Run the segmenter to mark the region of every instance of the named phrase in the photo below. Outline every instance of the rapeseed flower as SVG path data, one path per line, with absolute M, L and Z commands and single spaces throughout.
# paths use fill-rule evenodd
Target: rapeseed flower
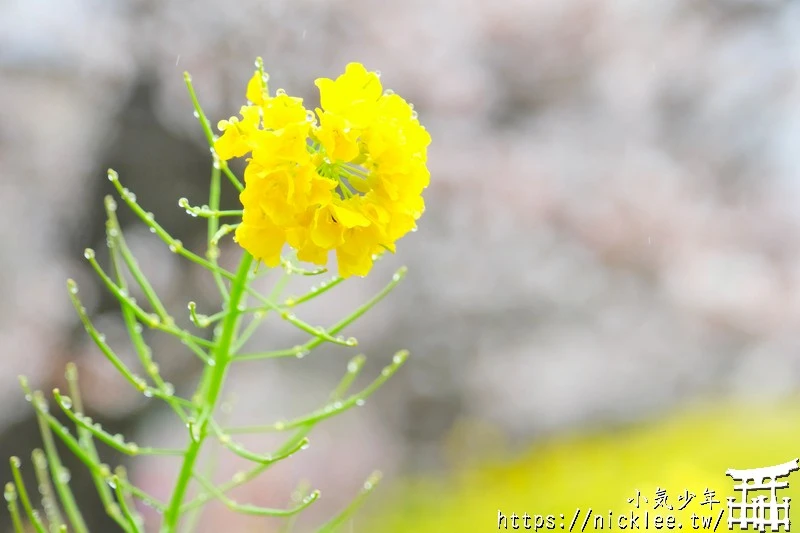
M 414 229 L 425 208 L 422 193 L 429 183 L 430 176 L 427 166 L 427 147 L 432 139 L 419 122 L 412 106 L 397 94 L 383 89 L 378 73 L 368 71 L 359 63 L 350 63 L 337 79 L 318 78 L 315 83 L 320 92 L 320 107 L 313 112 L 304 107 L 302 99 L 290 96 L 279 89 L 273 97 L 269 94 L 266 75 L 257 69 L 247 86 L 248 105 L 241 107 L 240 116 L 218 122 L 222 134 L 215 142 L 216 154 L 223 160 L 249 155 L 244 175 L 245 186 L 239 198 L 243 206 L 242 221 L 235 232 L 235 240 L 258 260 L 269 266 L 280 265 L 282 250 L 287 244 L 296 250 L 298 259 L 322 266 L 327 266 L 331 252 L 335 253 L 340 277 L 365 276 L 372 269 L 374 255 L 384 250 L 394 252 L 398 240 Z

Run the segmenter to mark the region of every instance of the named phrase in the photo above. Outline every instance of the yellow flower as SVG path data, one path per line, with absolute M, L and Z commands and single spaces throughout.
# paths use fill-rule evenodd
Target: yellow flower
M 316 210 L 310 236 L 313 243 L 321 248 L 332 249 L 342 244 L 345 230 L 357 227 L 367 227 L 370 223 L 369 219 L 359 212 L 355 206 L 346 201 L 334 200 L 334 201 Z
M 373 119 L 376 109 L 378 100 L 381 96 L 382 86 L 378 75 L 374 72 L 368 72 L 362 64 L 356 63 L 351 63 L 346 66 L 345 73 L 341 75 L 335 80 L 324 78 L 317 79 L 315 83 L 320 91 L 320 101 L 322 109 L 331 113 L 348 117 L 355 127 L 364 127 Z
M 263 115 L 263 125 L 265 129 L 272 129 L 277 130 L 294 123 L 302 123 L 308 121 L 308 112 L 302 104 L 303 100 L 301 98 L 291 97 L 284 93 L 280 93 L 274 97 L 271 97 L 264 100 L 262 105 Z
M 310 126 L 307 122 L 290 123 L 285 127 L 278 130 L 263 131 L 259 129 L 254 136 L 253 160 L 264 166 L 278 166 L 284 164 L 301 164 L 309 162 L 311 158 L 308 148 L 308 134 Z
M 359 135 L 361 130 L 354 128 L 341 116 L 330 113 L 324 112 L 318 108 L 317 113 L 320 122 L 319 127 L 315 128 L 314 134 L 320 142 L 326 153 L 329 159 L 349 162 L 356 158 L 360 153 L 358 142 Z
M 242 120 L 234 118 L 219 123 L 222 135 L 214 145 L 222 159 L 250 154 L 244 174 L 245 187 L 240 196 L 244 214 L 236 233 L 236 241 L 256 258 L 270 266 L 279 264 L 283 246 L 295 248 L 299 260 L 324 266 L 334 251 L 340 276 L 365 275 L 372 269 L 374 254 L 386 250 L 394 253 L 397 240 L 416 228 L 416 221 L 424 211 L 422 193 L 431 179 L 426 162 L 430 135 L 419 122 L 411 105 L 394 93 L 384 93 L 377 73 L 367 71 L 362 64 L 351 63 L 337 79 L 317 79 L 321 106 L 314 115 L 304 107 L 302 99 L 289 96 L 282 91 L 271 97 L 266 89 L 266 77 L 257 72 L 247 85 L 247 98 L 253 103 L 241 109 Z
M 256 105 L 261 105 L 266 95 L 267 97 L 267 75 L 262 73 L 258 70 L 256 70 L 248 83 L 246 93 L 246 99 Z
M 364 227 L 356 227 L 346 230 L 343 244 L 336 248 L 337 265 L 340 277 L 348 277 L 352 275 L 365 276 L 371 269 L 373 265 L 373 255 L 381 251 L 379 240 L 381 236 L 379 230 L 374 225 Z
M 245 206 L 242 223 L 237 228 L 234 237 L 237 243 L 253 255 L 253 257 L 270 267 L 274 267 L 280 264 L 281 252 L 286 240 L 286 231 L 269 220 L 262 209 L 258 205 Z
M 288 170 L 282 168 L 271 170 L 261 167 L 263 169 L 257 175 L 251 174 L 248 178 L 248 184 L 240 195 L 240 200 L 244 206 L 253 206 L 260 209 L 273 224 L 284 227 L 293 224 L 297 214 L 295 207 L 292 202 L 295 192 L 294 178 Z
M 218 129 L 223 132 L 223 136 L 216 140 L 214 147 L 219 159 L 226 160 L 236 157 L 240 157 L 248 153 L 251 149 L 252 136 L 258 131 L 259 119 L 259 113 L 258 108 L 251 106 L 242 106 L 240 113 L 242 120 L 240 120 L 236 117 L 232 117 L 228 120 L 223 120 L 218 123 Z
M 309 223 L 303 224 L 299 224 L 287 230 L 287 243 L 297 251 L 297 258 L 302 261 L 306 261 L 318 265 L 323 266 L 327 264 L 330 250 L 316 245 L 310 238 Z M 313 220 L 314 212 L 310 210 L 304 220 L 308 221 Z

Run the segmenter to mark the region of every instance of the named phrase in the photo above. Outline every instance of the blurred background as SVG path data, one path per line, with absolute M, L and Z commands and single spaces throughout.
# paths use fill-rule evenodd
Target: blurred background
M 63 388 L 65 363 L 78 363 L 88 410 L 112 432 L 122 431 L 139 444 L 179 446 L 187 435 L 165 407 L 132 391 L 90 342 L 69 303 L 64 280 L 75 277 L 93 319 L 122 357 L 134 360 L 115 304 L 83 261 L 83 247 L 104 248 L 103 195 L 112 192 L 104 171 L 114 167 L 145 208 L 190 248 L 202 249 L 206 226 L 177 207 L 179 196 L 202 205 L 210 173 L 209 153 L 182 80 L 188 70 L 211 123 L 237 113 L 257 55 L 263 57 L 272 84 L 317 105 L 315 77 L 336 77 L 351 60 L 382 72 L 382 82 L 412 102 L 433 138 L 429 153 L 432 180 L 419 232 L 409 235 L 366 279 L 352 280 L 297 312 L 311 324 L 331 324 L 371 297 L 403 263 L 410 272 L 397 291 L 343 333 L 357 337 L 369 360 L 362 383 L 368 383 L 401 347 L 413 353 L 406 367 L 363 407 L 323 424 L 311 435 L 311 448 L 234 493 L 237 501 L 284 507 L 297 484 L 305 479 L 324 493 L 298 524 L 300 532 L 311 529 L 351 500 L 373 468 L 384 470 L 384 481 L 350 531 L 497 531 L 497 512 L 572 514 L 577 506 L 624 510 L 637 488 L 652 501 L 655 489 L 667 487 L 674 506 L 685 488 L 698 495 L 688 509 L 715 516 L 696 506 L 710 487 L 722 502 L 733 483 L 724 470 L 779 464 L 799 456 L 800 349 L 800 3 L 787 0 L 506 0 L 410 0 L 399 2 L 284 0 L 196 1 L 4 0 L 0 6 L 0 456 L 19 455 L 27 461 L 40 440 L 33 412 L 16 383 L 22 373 L 39 389 Z M 264 423 L 299 415 L 319 406 L 357 352 L 323 346 L 303 360 L 251 362 L 233 369 L 225 399 L 229 424 Z M 213 310 L 215 290 L 211 277 L 180 260 L 121 207 L 120 216 L 129 244 L 169 309 L 185 320 L 187 300 Z M 181 344 L 155 334 L 149 338 L 163 373 L 182 394 L 190 394 L 201 369 Z M 126 464 L 135 483 L 166 500 L 177 466 L 172 460 L 125 459 L 103 451 L 106 461 Z M 281 521 L 232 515 L 217 503 L 210 504 L 197 531 L 278 531 Z M 84 470 L 72 460 L 70 467 L 93 531 L 117 531 L 102 515 Z M 252 351 L 290 347 L 305 337 L 272 320 L 251 341 Z M 244 462 L 223 453 L 214 479 L 222 482 L 244 467 Z M 228 242 L 222 261 L 233 264 L 238 250 Z M 254 448 L 265 445 L 256 436 L 243 442 Z M 237 197 L 228 189 L 224 201 L 234 207 Z M 0 530 L 10 527 L 3 508 Z

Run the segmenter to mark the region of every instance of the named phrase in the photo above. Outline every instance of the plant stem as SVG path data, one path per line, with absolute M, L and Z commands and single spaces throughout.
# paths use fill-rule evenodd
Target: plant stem
M 204 373 L 203 380 L 198 390 L 202 391 L 201 411 L 196 424 L 189 428 L 191 438 L 179 474 L 176 484 L 164 515 L 161 533 L 175 533 L 180 519 L 180 509 L 198 457 L 207 434 L 209 421 L 218 401 L 228 366 L 232 358 L 232 347 L 241 314 L 239 307 L 244 296 L 249 271 L 253 258 L 249 253 L 245 252 L 232 283 L 227 306 L 227 311 L 213 351 L 213 365 L 209 371 Z

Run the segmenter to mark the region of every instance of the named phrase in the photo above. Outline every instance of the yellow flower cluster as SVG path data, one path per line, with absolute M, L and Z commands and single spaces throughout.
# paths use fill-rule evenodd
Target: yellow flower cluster
M 250 154 L 244 174 L 245 186 L 240 196 L 244 215 L 235 235 L 236 241 L 257 259 L 270 266 L 279 265 L 282 250 L 287 243 L 296 250 L 298 259 L 322 266 L 327 264 L 330 251 L 335 251 L 339 273 L 343 277 L 366 275 L 372 267 L 374 254 L 387 250 L 394 252 L 396 241 L 416 227 L 416 221 L 424 211 L 423 190 L 428 186 L 427 151 L 431 136 L 419 122 L 413 109 L 403 98 L 382 88 L 378 73 L 368 71 L 360 63 L 350 63 L 337 79 L 316 79 L 321 107 L 312 112 L 304 108 L 302 99 L 290 96 L 280 89 L 273 97 L 268 94 L 266 75 L 258 69 L 247 85 L 248 105 L 241 107 L 240 116 L 221 121 L 218 126 L 223 133 L 215 142 L 216 153 L 222 161 Z

